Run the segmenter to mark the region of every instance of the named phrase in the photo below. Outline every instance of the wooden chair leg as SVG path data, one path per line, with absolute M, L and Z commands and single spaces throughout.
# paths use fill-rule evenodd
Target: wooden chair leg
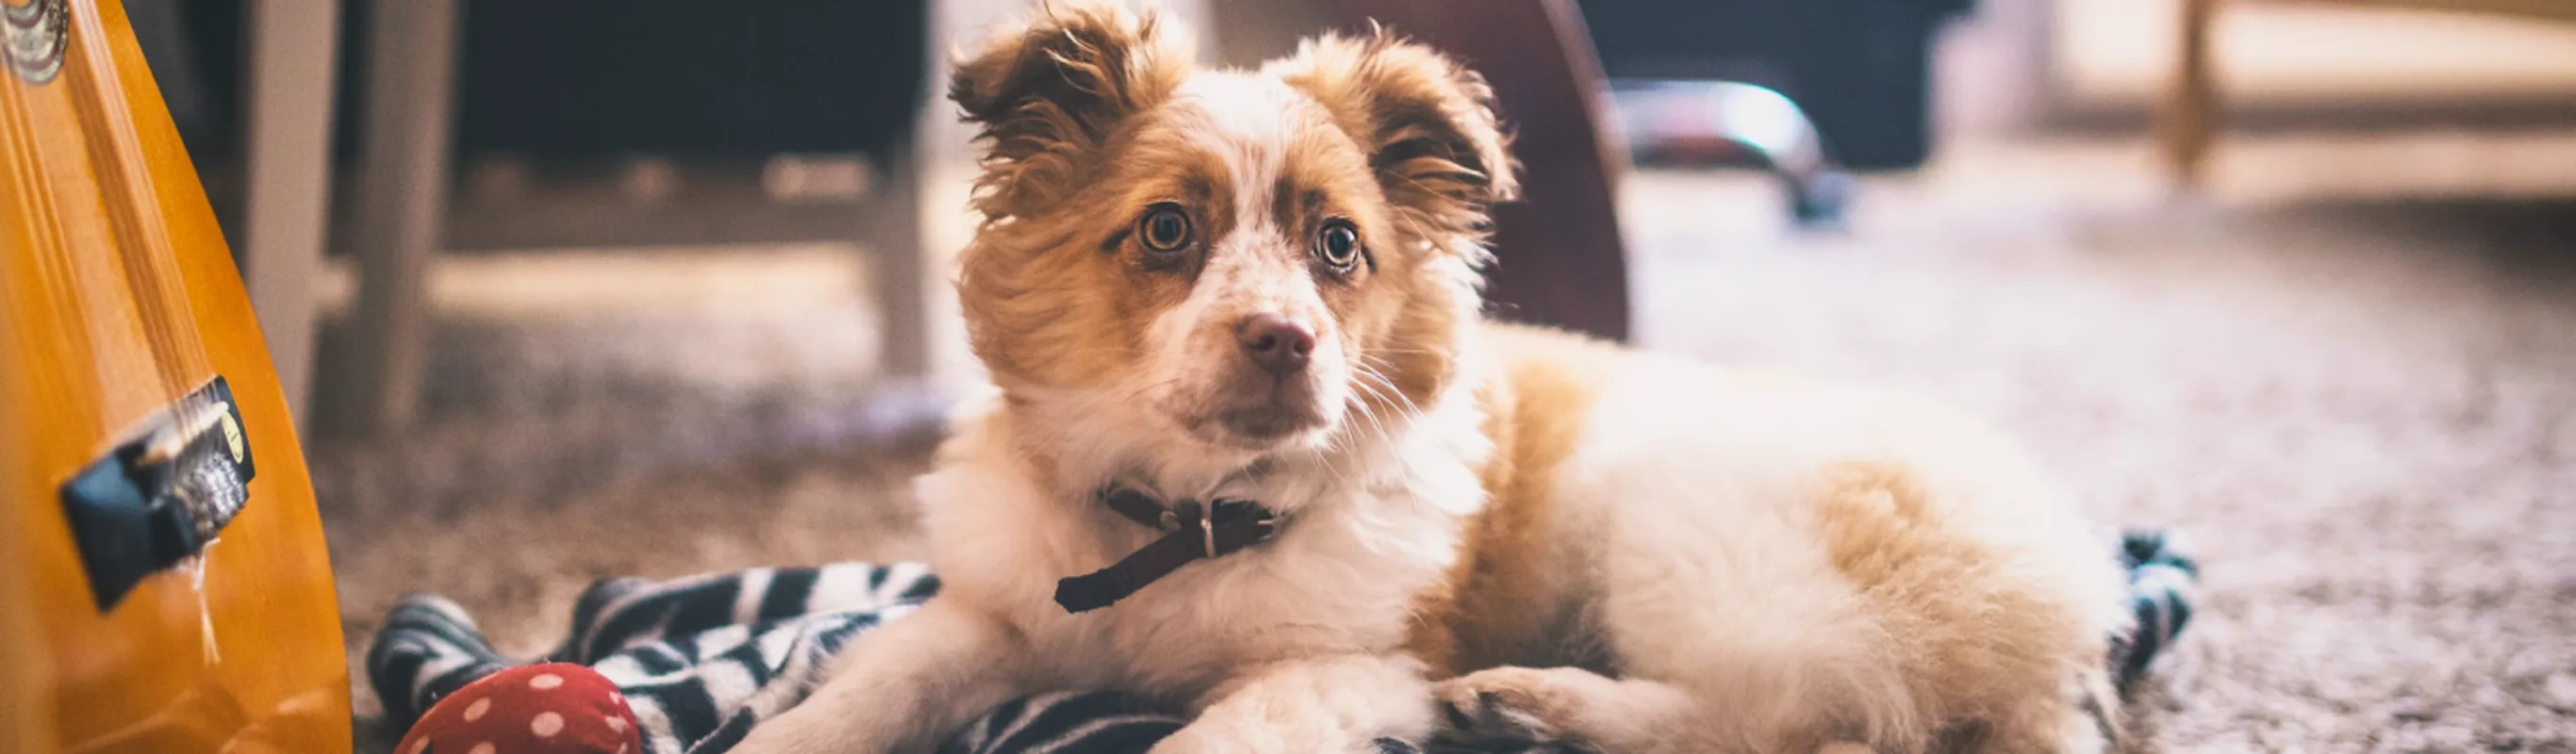
M 891 381 L 918 381 L 930 376 L 933 350 L 929 287 L 933 283 L 929 253 L 923 240 L 921 202 L 922 165 L 915 148 L 908 144 L 892 148 L 869 198 L 861 235 L 864 248 L 875 260 L 874 284 L 882 321 L 881 375 Z
M 361 275 L 349 359 L 322 372 L 331 377 L 319 424 L 336 433 L 360 435 L 397 431 L 409 425 L 416 411 L 430 333 L 428 279 L 436 252 L 442 243 L 447 193 L 453 86 L 456 75 L 459 0 L 377 0 L 370 9 L 368 83 L 359 197 L 351 235 Z
M 339 4 L 333 0 L 256 0 L 249 5 L 251 36 L 246 148 L 248 173 L 244 251 L 247 287 L 291 412 L 306 423 L 317 325 L 312 289 L 323 258 L 329 219 L 331 122 L 338 56 Z
M 2170 88 L 2159 112 L 2159 131 L 2168 167 L 2178 187 L 2188 190 L 2200 188 L 2205 181 L 2206 166 L 2216 133 L 2219 105 L 2212 59 L 2212 31 L 2219 0 L 2182 0 L 2178 28 L 2178 53 Z

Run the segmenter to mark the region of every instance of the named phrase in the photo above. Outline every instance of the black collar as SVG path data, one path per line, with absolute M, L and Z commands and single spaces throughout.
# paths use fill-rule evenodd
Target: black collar
M 1110 566 L 1090 574 L 1060 579 L 1054 600 L 1071 614 L 1107 607 L 1194 560 L 1224 556 L 1270 539 L 1278 530 L 1278 515 L 1252 500 L 1216 500 L 1204 506 L 1193 500 L 1179 500 L 1167 506 L 1145 492 L 1122 486 L 1110 486 L 1093 493 L 1096 500 L 1122 516 L 1143 525 L 1165 531 L 1165 535 Z

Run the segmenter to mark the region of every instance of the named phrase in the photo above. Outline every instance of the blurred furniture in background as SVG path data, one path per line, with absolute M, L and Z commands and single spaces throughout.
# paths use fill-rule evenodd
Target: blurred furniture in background
M 331 368 L 320 372 L 309 423 L 318 432 L 336 435 L 365 435 L 406 428 L 416 413 L 432 323 L 428 302 L 429 274 L 443 243 L 449 191 L 458 0 L 381 0 L 356 9 L 367 25 L 357 40 L 365 75 L 357 90 L 362 106 L 356 193 L 347 232 L 359 279 L 346 353 L 332 355 Z M 263 317 L 312 316 L 310 312 L 284 313 L 262 310 Z
M 568 0 L 535 4 L 488 0 L 248 0 L 249 24 L 241 23 L 243 0 L 208 0 L 186 8 L 214 111 L 239 102 L 248 149 L 243 265 L 292 390 L 312 368 L 316 311 L 311 293 L 326 238 L 354 258 L 358 290 L 346 344 L 311 391 L 319 429 L 361 435 L 401 428 L 416 411 L 429 335 L 427 279 L 436 256 L 446 250 L 851 240 L 871 253 L 883 335 L 881 375 L 900 380 L 926 374 L 931 352 L 918 172 L 910 137 L 927 81 L 926 1 L 863 3 L 773 0 L 714 6 L 683 0 Z M 596 192 L 541 185 L 531 173 L 565 166 L 612 165 L 619 173 Z M 326 231 L 333 161 L 354 167 L 345 221 Z M 250 80 L 225 75 L 224 52 L 245 46 Z M 459 175 L 486 179 L 473 192 L 452 184 Z M 348 54 L 335 59 L 333 42 L 342 34 Z M 334 132 L 354 149 L 333 149 Z M 212 138 L 199 151 L 226 148 Z
M 1611 84 L 1627 137 L 1640 163 L 1674 165 L 1732 162 L 1751 159 L 1777 177 L 1792 219 L 1804 228 L 1836 227 L 1842 223 L 1853 181 L 1828 158 L 1822 138 L 1801 107 L 1776 91 L 1756 85 L 1730 81 L 1614 80 Z
M 1582 11 L 1607 76 L 1619 80 L 1728 81 L 1746 83 L 1779 92 L 1811 118 L 1834 162 L 1855 170 L 1905 169 L 1922 165 L 1932 151 L 1931 60 L 1936 30 L 1947 20 L 1972 9 L 1974 0 L 1708 0 L 1680 3 L 1657 0 L 1581 0 Z
M 296 417 L 307 417 L 318 331 L 312 292 L 327 250 L 330 209 L 334 93 L 338 85 L 340 21 L 339 0 L 251 0 L 245 21 L 255 44 L 242 56 L 248 81 L 243 112 L 244 214 L 238 239 L 244 276 L 290 409 Z M 181 58 L 155 64 L 163 70 L 195 70 L 194 61 Z M 202 96 L 204 91 L 187 83 L 163 83 L 164 91 L 176 88 Z M 145 1 L 175 11 L 172 3 Z
M 827 3 L 775 0 L 715 7 L 687 0 L 568 0 L 538 4 L 491 0 L 456 2 L 380 1 L 367 38 L 372 54 L 363 156 L 367 179 L 384 184 L 362 187 L 350 240 L 364 261 L 349 362 L 338 366 L 340 404 L 324 406 L 323 416 L 356 419 L 347 429 L 370 431 L 403 425 L 421 389 L 423 264 L 445 228 L 486 230 L 499 238 L 451 241 L 519 249 L 569 245 L 641 246 L 790 240 L 774 230 L 857 240 L 873 255 L 881 337 L 881 374 L 897 379 L 919 377 L 927 368 L 929 344 L 916 169 L 910 157 L 909 131 L 923 90 L 926 47 L 923 2 Z M 822 228 L 758 227 L 770 200 L 764 181 L 708 181 L 686 186 L 671 165 L 692 160 L 758 165 L 779 154 L 863 154 L 875 170 L 860 211 L 830 206 Z M 616 200 L 603 202 L 575 194 L 501 191 L 483 201 L 446 206 L 454 165 L 490 158 L 523 164 L 602 162 L 649 154 L 657 160 L 630 166 Z M 455 123 L 452 148 L 443 128 Z
M 2220 123 L 2222 107 L 2214 68 L 2212 32 L 2222 7 L 2222 0 L 2181 0 L 2176 43 L 2178 51 L 2167 92 L 2158 110 L 2158 138 L 2172 178 L 2180 188 L 2197 188 L 2202 182 Z M 2296 5 L 2366 9 L 2402 9 L 2476 13 L 2576 23 L 2576 3 L 2568 0 L 2236 0 L 2264 5 Z

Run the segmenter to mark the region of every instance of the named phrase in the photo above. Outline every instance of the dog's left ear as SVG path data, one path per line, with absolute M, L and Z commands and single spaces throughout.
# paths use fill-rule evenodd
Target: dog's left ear
M 1341 128 L 1369 152 L 1370 164 L 1389 200 L 1446 233 L 1480 238 L 1490 227 L 1490 205 L 1517 196 L 1513 169 L 1493 105 L 1493 93 L 1483 77 L 1425 46 L 1380 30 L 1363 39 L 1329 35 L 1304 43 L 1295 55 L 1268 64 L 1263 70 L 1325 105 Z

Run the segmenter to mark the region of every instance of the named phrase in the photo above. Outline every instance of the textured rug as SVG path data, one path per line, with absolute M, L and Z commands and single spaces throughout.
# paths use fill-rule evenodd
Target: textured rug
M 2576 427 L 2576 199 L 2456 201 L 2316 198 L 2315 187 L 2176 204 L 2140 189 L 2138 151 L 2072 150 L 1998 153 L 1967 177 L 1953 171 L 1866 182 L 1850 232 L 1818 238 L 1787 231 L 1763 182 L 1739 175 L 1639 174 L 1626 187 L 1642 339 L 1648 347 L 1722 362 L 1767 364 L 1929 392 L 1992 416 L 2034 445 L 2105 522 L 2180 525 L 2196 537 L 2204 583 L 2191 631 L 2133 706 L 2142 751 L 2576 751 Z M 904 480 L 923 466 L 927 437 L 890 431 L 903 417 L 873 413 L 859 348 L 797 346 L 800 331 L 841 339 L 862 304 L 747 300 L 734 310 L 716 298 L 718 328 L 619 313 L 479 314 L 442 323 L 433 414 L 417 433 L 376 445 L 316 442 L 315 461 L 354 660 L 402 592 L 438 591 L 472 611 L 502 653 L 525 658 L 546 652 L 584 586 L 602 578 L 919 557 Z M 362 741 L 389 745 L 370 694 L 361 691 Z M 714 363 L 727 379 L 698 379 Z

